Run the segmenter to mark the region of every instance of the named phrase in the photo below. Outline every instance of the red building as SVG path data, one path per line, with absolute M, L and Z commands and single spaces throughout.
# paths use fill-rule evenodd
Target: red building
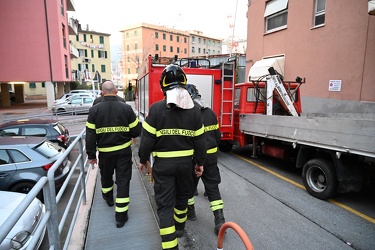
M 2 102 L 3 106 L 10 106 L 9 100 L 5 97 L 10 84 L 15 91 L 17 102 L 23 102 L 23 85 L 36 82 L 43 82 L 46 89 L 47 100 L 48 106 L 52 106 L 54 98 L 54 83 L 56 83 L 59 89 L 65 83 L 71 81 L 71 50 L 69 42 L 69 34 L 77 34 L 77 23 L 74 19 L 69 19 L 67 11 L 75 11 L 73 0 L 56 0 L 52 1 L 48 0 L 2 0 L 0 14 L 0 33 L 2 37 L 0 49 L 1 60 L 0 75 L 1 91 L 3 94 Z
M 258 0 L 249 2 L 247 15 L 248 19 L 247 57 L 247 73 L 254 62 L 267 58 L 278 57 L 282 58 L 282 73 L 286 80 L 294 80 L 296 76 L 306 77 L 306 82 L 301 88 L 302 96 L 303 112 L 328 112 L 375 113 L 375 16 L 368 13 L 369 2 L 365 0 L 316 0 L 312 1 L 300 0 Z

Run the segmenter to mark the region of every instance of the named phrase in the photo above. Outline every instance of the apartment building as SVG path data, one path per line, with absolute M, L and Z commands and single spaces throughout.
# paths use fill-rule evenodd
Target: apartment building
M 72 71 L 73 75 L 72 80 L 76 82 L 83 87 L 85 87 L 94 83 L 96 87 L 105 80 L 112 80 L 111 65 L 110 42 L 110 34 L 103 33 L 90 30 L 88 24 L 83 30 L 81 26 L 79 26 L 77 34 L 70 36 L 70 43 L 77 48 L 79 55 L 77 58 L 72 59 Z
M 264 0 L 262 1 L 249 1 L 247 16 L 248 20 L 247 57 L 247 73 L 254 62 L 267 58 L 273 58 L 280 67 L 280 72 L 286 80 L 293 80 L 298 76 L 306 78 L 306 82 L 301 87 L 303 109 L 304 113 L 317 112 L 347 112 L 374 113 L 375 103 L 375 16 L 368 14 L 368 1 L 336 0 L 331 1 L 325 0 L 304 1 L 296 0 Z
M 49 1 L 39 0 L 29 1 L 23 0 L 19 1 L 7 0 L 2 0 L 1 3 L 2 14 L 0 16 L 0 32 L 3 38 L 1 42 L 0 51 L 1 57 L 0 78 L 2 97 L 1 102 L 2 106 L 11 106 L 7 97 L 9 89 L 15 91 L 16 97 L 16 102 L 20 103 L 25 101 L 25 90 L 29 90 L 29 93 L 35 92 L 39 94 L 45 93 L 49 108 L 55 99 L 55 85 L 63 85 L 71 80 L 71 67 L 70 62 L 72 53 L 68 38 L 70 34 L 76 34 L 77 30 L 76 20 L 68 17 L 67 11 L 75 11 L 74 0 L 63 0 Z
M 125 82 L 125 87 L 129 84 L 134 85 L 138 75 L 138 70 L 142 63 L 146 59 L 148 55 L 157 55 L 160 57 L 171 57 L 178 56 L 178 58 L 208 55 L 221 54 L 221 39 L 211 38 L 198 31 L 183 31 L 167 27 L 144 23 L 140 23 L 125 27 L 122 31 L 122 60 L 119 62 L 123 72 L 121 81 Z

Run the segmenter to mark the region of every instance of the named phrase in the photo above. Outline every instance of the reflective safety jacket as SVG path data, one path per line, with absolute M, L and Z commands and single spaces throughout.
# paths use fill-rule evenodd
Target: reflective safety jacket
M 201 115 L 205 129 L 206 144 L 207 150 L 207 154 L 216 153 L 221 139 L 221 131 L 220 133 L 217 117 L 214 111 L 210 108 L 203 108 L 205 109 L 201 109 Z
M 148 115 L 143 123 L 143 129 L 139 151 L 140 163 L 145 164 L 149 157 L 151 152 L 154 157 L 163 158 L 186 157 L 190 157 L 195 156 L 198 165 L 203 165 L 206 153 L 206 143 L 204 131 L 204 126 L 201 117 L 200 110 L 197 106 L 191 109 L 182 109 L 177 107 L 169 108 L 166 105 L 166 101 L 162 100 L 153 104 L 150 108 Z
M 88 155 L 88 159 L 96 159 L 96 149 L 101 153 L 117 154 L 130 153 L 131 149 L 132 138 L 135 138 L 139 136 L 141 131 L 141 125 L 131 106 L 118 100 L 115 96 L 104 96 L 104 100 L 90 108 L 88 118 L 86 124 L 86 151 Z

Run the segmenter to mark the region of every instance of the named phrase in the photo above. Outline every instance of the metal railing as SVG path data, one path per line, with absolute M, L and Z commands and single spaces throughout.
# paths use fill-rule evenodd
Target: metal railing
M 80 206 L 86 204 L 86 186 L 89 174 L 92 169 L 88 163 L 87 156 L 84 155 L 85 149 L 83 141 L 85 137 L 85 128 L 75 139 L 66 150 L 60 159 L 57 160 L 49 170 L 46 177 L 42 177 L 31 190 L 20 204 L 11 215 L 3 224 L 0 228 L 0 242 L 2 242 L 37 195 L 43 190 L 44 203 L 46 211 L 41 221 L 35 230 L 34 236 L 26 249 L 34 249 L 46 226 L 49 245 L 49 249 L 53 249 L 57 250 L 64 249 L 68 249 L 69 244 Z M 75 161 L 73 162 L 67 178 L 57 193 L 55 187 L 54 174 L 58 167 L 71 152 L 73 148 L 78 148 L 79 152 Z M 71 194 L 64 194 L 70 198 L 67 203 L 63 205 L 59 204 L 63 195 L 67 190 L 68 183 L 70 185 L 74 184 Z M 70 225 L 66 225 L 68 214 L 73 204 L 74 206 L 74 200 L 79 191 L 79 195 Z M 62 240 L 62 231 L 64 227 L 68 230 L 66 237 Z M 71 179 L 74 173 L 79 175 L 76 180 Z M 65 242 L 62 249 L 61 242 Z

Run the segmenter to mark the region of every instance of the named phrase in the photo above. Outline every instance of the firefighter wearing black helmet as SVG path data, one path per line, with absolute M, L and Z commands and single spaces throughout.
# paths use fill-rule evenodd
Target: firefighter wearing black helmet
M 200 178 L 201 178 L 203 182 L 206 194 L 210 203 L 210 208 L 214 215 L 214 225 L 215 223 L 214 231 L 217 236 L 220 228 L 225 222 L 223 211 L 224 205 L 219 189 L 219 185 L 221 181 L 220 173 L 217 164 L 217 155 L 216 153 L 221 139 L 221 135 L 216 114 L 211 108 L 207 107 L 203 100 L 202 100 L 198 90 L 194 84 L 187 84 L 187 89 L 196 106 L 200 107 L 201 115 L 204 125 L 207 150 L 206 159 L 204 163 L 205 170 L 201 177 L 197 177 L 193 175 L 194 185 L 192 186 L 190 198 L 188 202 L 188 213 L 187 215 L 189 220 L 196 220 L 196 215 L 194 207 L 195 200 L 194 199 L 194 194 Z M 192 164 L 195 164 L 194 160 Z
M 143 130 L 139 149 L 140 165 L 140 169 L 142 172 L 151 153 L 154 158 L 154 164 L 152 170 L 152 174 L 154 178 L 154 188 L 155 198 L 159 220 L 160 233 L 162 241 L 162 249 L 178 249 L 178 242 L 177 238 L 182 236 L 187 216 L 187 205 L 190 193 L 190 189 L 192 180 L 191 175 L 193 169 L 191 163 L 194 154 L 197 164 L 195 168 L 196 175 L 200 176 L 203 171 L 203 163 L 205 158 L 206 152 L 204 129 L 199 108 L 195 107 L 186 89 L 186 76 L 183 70 L 177 65 L 169 65 L 163 71 L 161 75 L 160 82 L 161 88 L 166 98 L 164 100 L 154 103 L 150 108 L 149 114 L 143 123 Z M 177 101 L 185 98 L 190 103 L 180 103 Z M 168 100 L 177 100 L 176 103 Z

